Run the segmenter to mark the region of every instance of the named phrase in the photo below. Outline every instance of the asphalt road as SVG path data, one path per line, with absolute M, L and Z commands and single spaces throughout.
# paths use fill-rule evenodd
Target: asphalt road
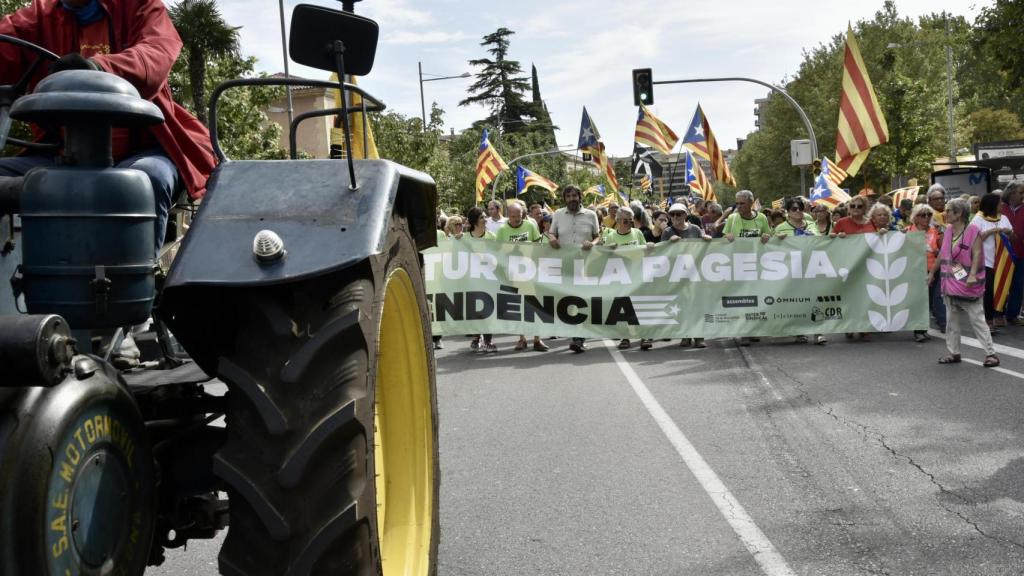
M 498 337 L 499 354 L 470 353 L 467 339 L 447 337 L 437 357 L 442 481 L 439 575 L 575 575 L 1019 575 L 1024 566 L 1024 328 L 1007 328 L 997 337 L 1003 362 L 1000 372 L 979 367 L 982 351 L 965 345 L 963 365 L 939 366 L 935 360 L 945 352 L 940 339 L 917 345 L 908 333 L 874 334 L 869 342 L 847 341 L 840 334 L 824 346 L 794 344 L 788 339 L 766 340 L 743 349 L 730 340 L 713 340 L 705 350 L 682 349 L 674 342 L 658 342 L 652 351 L 627 350 L 621 353 L 596 340 L 581 356 L 568 353 L 566 339 L 552 340 L 550 353 L 513 352 L 513 337 Z M 216 574 L 217 541 L 191 543 L 187 551 L 169 551 L 169 563 L 146 574 Z

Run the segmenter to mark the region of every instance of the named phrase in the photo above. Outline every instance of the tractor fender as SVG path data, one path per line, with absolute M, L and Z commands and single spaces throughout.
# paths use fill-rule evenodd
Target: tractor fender
M 332 160 L 300 160 L 296 161 L 230 161 L 220 164 L 209 179 L 207 192 L 169 272 L 164 290 L 164 298 L 187 286 L 260 286 L 286 283 L 332 272 L 355 264 L 382 251 L 393 211 L 405 216 L 418 250 L 436 245 L 436 185 L 430 176 L 385 160 L 354 160 L 357 188 L 351 190 L 347 162 Z M 254 256 L 253 239 L 262 230 L 273 230 L 283 241 L 286 256 L 271 262 L 261 262 Z

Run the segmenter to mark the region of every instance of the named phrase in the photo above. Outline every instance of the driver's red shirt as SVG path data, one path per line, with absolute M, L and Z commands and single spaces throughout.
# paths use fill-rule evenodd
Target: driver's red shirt
M 78 51 L 83 57 L 90 58 L 110 54 L 111 23 L 109 18 L 105 17 L 98 21 L 87 25 L 77 27 L 77 38 L 74 43 L 78 46 Z M 114 128 L 112 132 L 112 151 L 114 160 L 118 161 L 140 151 L 159 147 L 159 143 L 153 134 L 148 129 L 136 129 Z
M 132 83 L 143 97 L 154 102 L 164 115 L 166 122 L 142 130 L 142 139 L 133 142 L 131 133 L 124 133 L 114 147 L 122 153 L 146 149 L 146 138 L 156 141 L 178 168 L 192 198 L 200 198 L 205 192 L 206 181 L 216 164 L 207 128 L 181 106 L 173 101 L 167 79 L 182 46 L 181 40 L 168 15 L 163 0 L 99 0 L 108 16 L 103 21 L 82 27 L 71 13 L 60 6 L 60 0 L 33 0 L 32 4 L 0 19 L 0 33 L 17 37 L 41 46 L 59 55 L 83 51 L 105 71 L 116 74 Z M 0 42 L 0 84 L 13 84 L 37 56 L 31 51 Z M 33 81 L 38 81 L 44 74 L 39 74 Z

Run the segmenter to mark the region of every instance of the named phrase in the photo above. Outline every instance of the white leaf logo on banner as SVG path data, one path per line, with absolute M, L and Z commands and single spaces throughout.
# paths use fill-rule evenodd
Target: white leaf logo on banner
M 886 253 L 895 253 L 903 246 L 905 239 L 905 234 L 885 234 L 886 242 Z
M 889 328 L 893 332 L 901 330 L 906 324 L 909 318 L 909 309 L 905 309 L 898 312 L 893 316 L 892 321 Z
M 905 271 L 907 263 L 907 257 L 899 257 L 889 266 L 886 279 L 890 280 L 894 280 L 900 277 Z
M 905 299 L 908 293 L 909 283 L 903 283 L 896 286 L 889 295 L 889 305 L 895 306 L 901 304 Z
M 887 280 L 887 271 L 883 264 L 873 259 L 868 258 L 866 261 L 867 268 L 870 274 L 875 278 L 881 280 Z
M 870 284 L 866 286 L 870 298 L 877 306 L 889 306 L 888 296 L 880 287 Z
M 898 251 L 903 245 L 905 238 L 903 234 L 887 234 L 883 235 L 873 234 L 865 234 L 864 236 L 866 241 L 871 248 L 873 252 L 880 255 L 891 254 Z
M 903 247 L 905 239 L 903 234 L 889 233 L 884 235 L 865 234 L 864 237 L 867 244 L 876 255 L 881 256 L 881 260 L 870 257 L 866 259 L 866 267 L 870 275 L 877 280 L 884 281 L 884 287 L 867 283 L 866 288 L 871 301 L 876 305 L 885 309 L 884 313 L 873 310 L 867 311 L 871 325 L 880 332 L 899 331 L 907 324 L 909 317 L 909 309 L 894 311 L 893 307 L 898 306 L 906 300 L 910 283 L 904 282 L 891 287 L 891 282 L 900 278 L 907 269 L 907 260 L 905 256 L 897 258 L 890 262 L 889 256 Z
M 876 330 L 880 332 L 884 332 L 888 331 L 888 324 L 885 317 L 880 313 L 872 310 L 868 310 L 868 316 L 870 321 L 872 325 Z

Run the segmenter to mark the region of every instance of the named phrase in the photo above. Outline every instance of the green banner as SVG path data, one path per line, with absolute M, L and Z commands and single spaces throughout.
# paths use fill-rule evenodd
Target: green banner
M 493 333 L 596 338 L 647 338 L 773 336 L 924 329 L 928 327 L 925 245 L 923 233 L 866 234 L 833 239 L 825 237 L 788 237 L 761 244 L 760 239 L 738 238 L 734 242 L 691 240 L 661 243 L 652 247 L 596 247 L 586 252 L 576 245 L 554 249 L 545 244 L 504 243 L 466 238 L 441 242 L 438 247 L 423 251 L 424 273 L 435 335 Z

